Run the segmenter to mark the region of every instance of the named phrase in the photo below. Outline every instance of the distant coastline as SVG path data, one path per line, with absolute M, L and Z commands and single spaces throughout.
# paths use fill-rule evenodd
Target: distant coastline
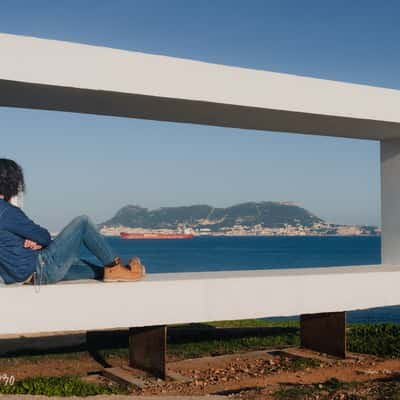
M 292 202 L 279 202 L 266 201 L 262 202 L 251 202 L 238 204 L 225 208 L 218 208 L 207 205 L 196 205 L 177 207 L 168 207 L 152 210 L 135 205 L 128 205 L 122 208 L 110 219 L 98 225 L 102 234 L 108 236 L 119 236 L 122 232 L 130 234 L 144 235 L 170 235 L 189 234 L 196 237 L 207 236 L 245 237 L 294 236 L 378 236 L 382 233 L 378 227 L 365 225 L 346 225 L 329 223 L 302 207 Z
M 329 232 L 324 231 L 320 226 L 313 229 L 313 227 L 307 228 L 299 226 L 291 226 L 275 229 L 271 229 L 271 232 L 254 232 L 242 226 L 236 228 L 237 230 L 219 232 L 205 231 L 199 231 L 195 229 L 188 228 L 166 229 L 154 229 L 134 228 L 122 226 L 112 227 L 101 227 L 100 232 L 106 236 L 110 236 L 119 237 L 121 233 L 128 233 L 152 235 L 163 235 L 167 234 L 174 235 L 185 233 L 186 234 L 191 234 L 195 237 L 346 237 L 369 236 L 381 236 L 380 229 L 373 227 L 367 227 L 351 225 L 336 225 L 335 228 L 326 228 Z

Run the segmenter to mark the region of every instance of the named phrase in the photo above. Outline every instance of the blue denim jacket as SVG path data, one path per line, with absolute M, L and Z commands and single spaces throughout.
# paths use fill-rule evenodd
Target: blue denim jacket
M 52 241 L 48 230 L 36 224 L 26 216 L 20 208 L 16 207 L 4 200 L 0 198 L 0 275 L 3 281 L 7 284 L 25 281 L 35 270 L 38 256 L 38 252 L 24 247 L 24 242 L 26 238 L 33 241 L 45 247 Z

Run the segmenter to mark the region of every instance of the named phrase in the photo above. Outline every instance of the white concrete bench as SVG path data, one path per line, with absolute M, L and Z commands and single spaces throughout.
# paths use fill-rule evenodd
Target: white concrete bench
M 0 291 L 1 317 L 0 334 L 7 334 L 101 329 L 210 321 L 297 315 L 301 314 L 352 310 L 400 304 L 400 268 L 396 266 L 372 266 L 270 270 L 252 270 L 217 272 L 148 274 L 145 280 L 131 283 L 105 283 L 93 281 L 62 282 L 52 285 L 42 285 L 38 294 L 33 285 L 3 287 Z
M 170 324 L 298 315 L 314 314 L 312 329 L 307 329 L 308 318 L 303 321 L 302 338 L 304 346 L 338 355 L 345 354 L 345 327 L 342 313 L 351 310 L 400 304 L 400 267 L 372 265 L 346 267 L 273 270 L 251 270 L 216 272 L 148 274 L 145 280 L 131 283 L 105 283 L 93 281 L 62 282 L 52 285 L 41 285 L 39 293 L 33 285 L 3 287 L 0 291 L 1 317 L 0 334 L 6 334 L 84 330 L 89 331 L 116 328 L 149 327 L 140 329 L 142 339 L 136 339 L 142 348 L 147 343 L 148 353 L 136 358 L 135 364 L 145 366 L 149 359 L 165 353 L 165 327 Z M 165 370 L 165 358 L 150 366 L 153 370 L 158 367 Z M 132 337 L 140 332 L 132 328 Z M 322 328 L 326 331 L 317 332 L 317 337 L 311 335 Z M 132 344 L 131 356 L 135 358 L 134 348 Z M 320 324 L 330 324 L 328 330 Z

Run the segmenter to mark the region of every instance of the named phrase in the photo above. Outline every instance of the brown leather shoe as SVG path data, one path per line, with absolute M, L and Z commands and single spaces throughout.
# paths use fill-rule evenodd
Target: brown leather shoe
M 145 271 L 145 267 L 140 263 L 140 259 L 136 258 L 131 259 L 128 266 L 121 265 L 121 261 L 118 257 L 115 261 L 114 266 L 104 266 L 104 273 L 103 282 L 124 282 L 135 281 L 143 279 L 146 273 Z
M 137 271 L 137 272 L 142 274 L 144 278 L 145 274 L 146 276 L 146 271 L 145 267 L 141 262 L 140 258 L 138 257 L 134 257 L 130 259 L 128 264 L 129 268 L 133 271 Z

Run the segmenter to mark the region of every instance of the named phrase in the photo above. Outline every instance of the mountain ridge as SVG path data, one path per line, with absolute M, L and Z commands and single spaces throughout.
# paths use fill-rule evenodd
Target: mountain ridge
M 304 208 L 291 202 L 283 202 L 263 201 L 261 202 L 248 202 L 236 204 L 225 208 L 212 206 L 205 204 L 199 204 L 175 207 L 163 207 L 152 210 L 136 205 L 127 205 L 121 208 L 113 217 L 99 225 L 100 228 L 105 228 L 121 226 L 132 228 L 157 229 L 175 229 L 180 226 L 185 226 L 198 229 L 207 228 L 214 231 L 239 225 L 251 227 L 258 226 L 269 228 L 279 228 L 287 225 L 308 227 L 325 221 Z

